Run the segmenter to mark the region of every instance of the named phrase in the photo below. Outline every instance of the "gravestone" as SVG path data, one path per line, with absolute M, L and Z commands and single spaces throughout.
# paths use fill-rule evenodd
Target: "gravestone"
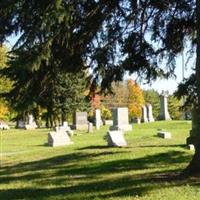
M 147 106 L 147 117 L 149 122 L 154 122 L 155 121 L 152 113 L 152 105 L 151 104 L 147 104 L 146 108 Z
M 36 128 L 37 128 L 36 122 L 35 121 L 33 115 L 28 115 L 27 119 L 27 123 L 25 125 L 25 129 L 28 130 L 32 130 Z
M 16 127 L 19 128 L 25 128 L 25 124 L 26 124 L 24 120 L 17 120 Z
M 102 123 L 101 118 L 101 114 L 100 109 L 96 109 L 95 112 L 95 125 L 97 130 L 99 130 Z
M 124 137 L 124 135 L 123 131 L 108 131 L 106 138 L 107 140 L 108 146 L 115 147 L 122 147 L 127 146 L 127 143 Z
M 73 144 L 73 143 L 68 135 L 65 131 L 60 130 L 55 132 L 50 132 L 48 135 L 48 145 L 53 147 L 67 145 Z
M 141 119 L 140 118 L 136 118 L 136 122 L 137 124 L 141 124 Z
M 9 130 L 10 128 L 4 121 L 0 121 L 0 129 L 3 130 Z
M 171 120 L 171 118 L 168 111 L 168 103 L 167 99 L 168 95 L 168 92 L 165 92 L 163 90 L 160 96 L 160 114 L 159 119 L 162 120 Z
M 55 129 L 56 133 L 58 131 L 62 131 L 66 132 L 69 136 L 73 136 L 74 135 L 74 131 L 72 129 L 71 131 L 70 125 L 69 127 L 67 122 L 63 122 L 63 126 L 56 126 Z
M 134 118 L 133 117 L 132 122 L 137 124 L 141 124 L 141 119 L 139 118 Z
M 128 108 L 124 107 L 123 108 L 119 108 L 113 109 L 112 115 L 113 119 L 113 126 L 110 127 L 110 130 L 114 130 L 131 131 L 132 129 L 132 125 L 129 124 L 128 113 Z
M 91 133 L 93 132 L 93 124 L 89 122 L 88 123 L 88 131 L 86 132 Z
M 113 124 L 113 120 L 105 120 L 103 121 L 104 125 L 108 125 L 112 126 Z
M 158 131 L 157 134 L 157 136 L 165 139 L 170 139 L 171 137 L 171 133 L 169 132 L 162 131 Z
M 88 130 L 88 123 L 87 116 L 87 112 L 76 112 L 74 116 L 74 125 L 75 129 L 80 130 Z
M 66 121 L 63 122 L 63 127 L 68 127 L 68 122 Z
M 141 121 L 145 123 L 146 122 L 148 122 L 147 113 L 147 109 L 145 105 L 143 105 L 142 108 L 142 117 Z
M 35 123 L 33 115 L 28 115 L 28 124 L 32 124 Z

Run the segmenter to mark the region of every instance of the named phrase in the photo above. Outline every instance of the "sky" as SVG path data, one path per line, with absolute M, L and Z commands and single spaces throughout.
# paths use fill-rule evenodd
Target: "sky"
M 177 57 L 176 62 L 176 67 L 175 72 L 176 78 L 171 78 L 167 80 L 163 80 L 159 79 L 156 81 L 150 84 L 139 83 L 142 89 L 146 90 L 149 89 L 153 89 L 159 92 L 160 94 L 163 90 L 165 91 L 169 91 L 170 94 L 173 94 L 174 91 L 176 91 L 178 85 L 183 79 L 183 62 L 184 64 L 184 78 L 185 78 L 189 77 L 192 72 L 192 67 L 194 67 L 195 62 L 194 60 L 196 59 L 191 59 L 190 62 L 187 63 L 187 55 L 185 51 L 183 55 L 183 57 L 181 55 Z M 14 36 L 9 37 L 8 40 L 7 45 L 8 47 L 12 47 L 15 43 L 17 41 L 18 37 Z M 132 76 L 126 76 L 126 78 L 129 78 L 136 79 L 135 75 L 130 75 Z M 182 58 L 184 57 L 184 59 Z
M 193 68 L 195 63 L 195 59 L 192 58 L 188 64 L 187 62 L 186 55 L 184 55 L 184 59 L 183 60 L 182 56 L 177 57 L 176 62 L 176 67 L 175 72 L 176 78 L 171 78 L 167 80 L 159 79 L 156 81 L 151 84 L 153 85 L 141 84 L 140 84 L 142 89 L 153 89 L 159 92 L 160 94 L 163 90 L 165 91 L 169 91 L 170 95 L 171 94 L 175 91 L 176 91 L 178 84 L 183 80 L 183 75 L 184 77 L 184 78 L 188 78 L 191 74 L 192 72 L 192 68 Z M 183 65 L 184 67 L 184 72 L 183 71 Z

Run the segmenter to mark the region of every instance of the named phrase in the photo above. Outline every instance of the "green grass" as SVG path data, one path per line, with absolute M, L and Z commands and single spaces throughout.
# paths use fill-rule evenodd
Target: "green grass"
M 48 129 L 43 129 L 39 130 L 29 131 L 12 129 L 8 131 L 1 131 L 1 157 L 0 180 L 0 200 L 16 199 L 45 200 L 65 199 L 74 200 L 98 200 L 102 199 L 111 200 L 130 200 L 134 199 L 139 200 L 155 200 L 159 199 L 166 200 L 184 200 L 188 199 L 193 200 L 200 198 L 200 180 L 193 178 L 186 180 L 178 180 L 170 178 L 183 170 L 192 158 L 193 152 L 186 150 L 185 141 L 191 127 L 191 123 L 186 121 L 172 121 L 170 122 L 156 122 L 148 124 L 134 125 L 133 132 L 127 132 L 125 136 L 129 146 L 125 148 L 108 148 L 103 138 L 108 127 L 104 127 L 99 131 L 95 131 L 91 134 L 79 132 L 77 136 L 71 137 L 75 144 L 67 146 L 54 148 L 46 146 Z M 172 132 L 172 139 L 164 140 L 155 136 L 158 128 Z

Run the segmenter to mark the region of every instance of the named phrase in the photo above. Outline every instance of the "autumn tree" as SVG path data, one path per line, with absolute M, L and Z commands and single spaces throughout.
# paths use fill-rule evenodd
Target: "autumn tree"
M 93 112 L 95 109 L 99 109 L 101 106 L 101 100 L 102 98 L 100 94 L 94 93 L 91 95 L 91 105 Z
M 130 79 L 127 81 L 128 93 L 128 102 L 129 116 L 131 119 L 136 118 L 140 119 L 142 114 L 142 107 L 144 104 L 145 103 L 142 89 L 139 86 L 134 80 Z
M 127 107 L 128 105 L 128 93 L 127 82 L 125 81 L 120 81 L 122 82 L 112 83 L 111 88 L 112 89 L 111 92 L 105 95 L 102 95 L 102 104 L 107 108 L 111 109 L 117 107 Z
M 111 120 L 112 119 L 112 115 L 111 110 L 107 108 L 103 105 L 102 104 L 100 108 L 101 112 L 101 115 L 103 120 Z

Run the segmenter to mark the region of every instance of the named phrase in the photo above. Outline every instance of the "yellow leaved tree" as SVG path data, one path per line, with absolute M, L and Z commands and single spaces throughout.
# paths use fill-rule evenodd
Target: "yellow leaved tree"
M 7 50 L 6 46 L 2 45 L 1 47 L 0 45 L 0 69 L 2 69 L 6 67 L 7 67 L 7 63 L 8 59 L 7 55 L 8 49 Z M 8 117 L 9 111 L 9 107 L 6 101 L 2 98 L 0 98 L 0 119 L 7 119 Z M 0 93 L 3 93 L 8 92 L 11 88 L 11 81 L 10 81 L 7 79 L 3 77 L 0 77 Z
M 143 106 L 145 102 L 142 89 L 139 86 L 134 80 L 130 79 L 129 79 L 127 83 L 128 87 L 128 101 L 129 117 L 130 119 L 137 118 L 139 118 L 140 120 L 142 113 L 142 106 Z

